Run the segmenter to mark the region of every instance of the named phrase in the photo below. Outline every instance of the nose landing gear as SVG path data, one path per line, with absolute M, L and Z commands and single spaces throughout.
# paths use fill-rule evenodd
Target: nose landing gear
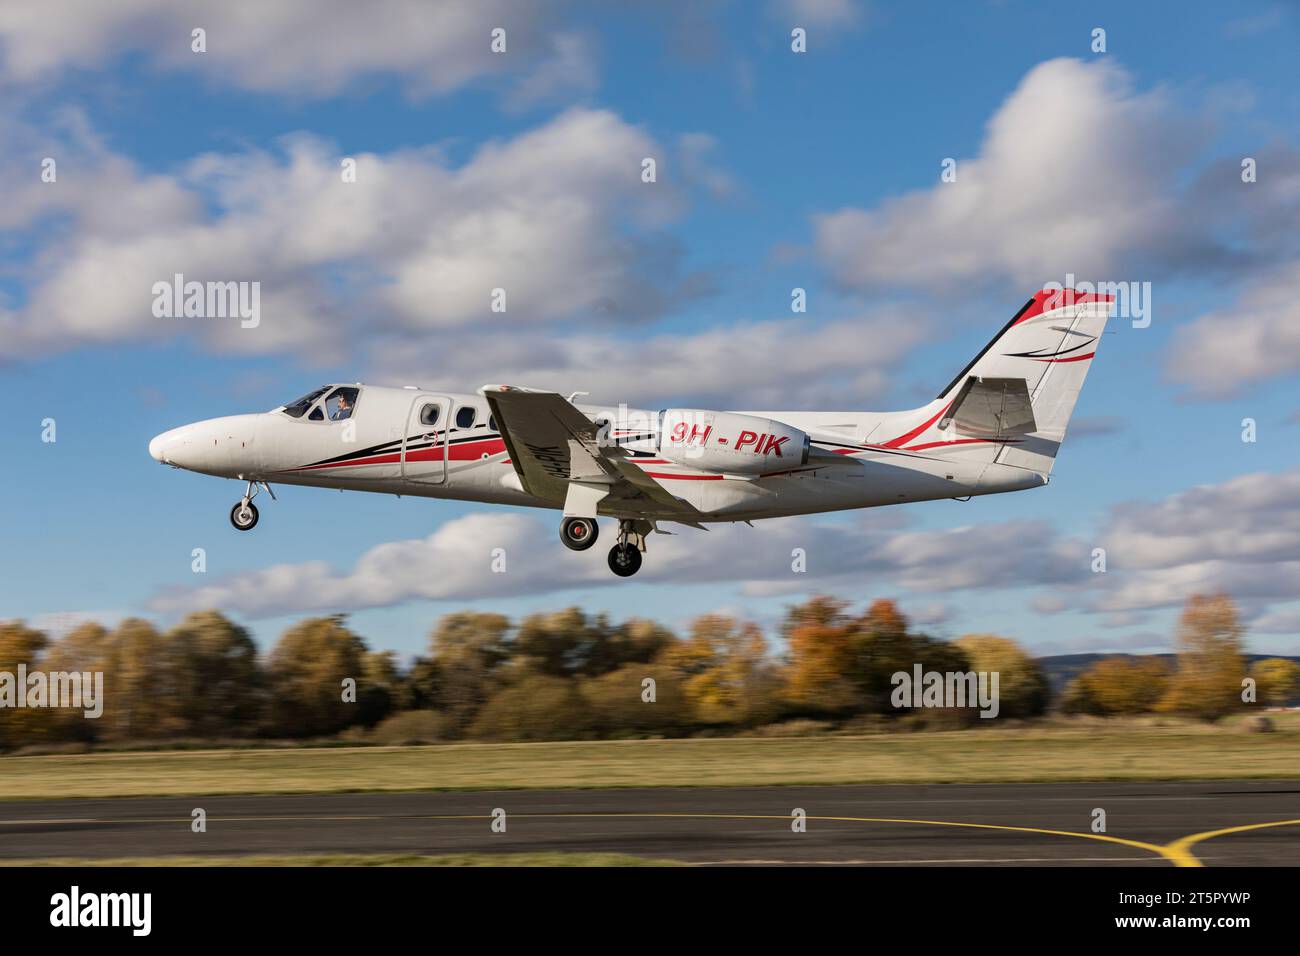
M 230 514 L 231 523 L 237 530 L 248 531 L 255 527 L 259 519 L 258 509 L 249 500 L 244 499 L 234 505 Z
M 230 520 L 235 529 L 242 531 L 250 531 L 258 524 L 259 514 L 257 507 L 251 502 L 259 491 L 259 487 L 264 488 L 274 501 L 275 494 L 266 482 L 254 481 L 250 480 L 247 484 L 245 495 L 232 508 L 230 514 Z
M 642 564 L 642 554 L 646 549 L 645 539 L 652 526 L 647 522 L 628 519 L 620 519 L 618 541 L 611 549 L 608 556 L 608 563 L 612 572 L 621 577 L 630 577 L 638 571 Z

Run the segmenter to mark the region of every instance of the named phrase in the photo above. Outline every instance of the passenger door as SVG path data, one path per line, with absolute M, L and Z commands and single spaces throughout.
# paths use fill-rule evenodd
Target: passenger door
M 447 452 L 452 402 L 447 396 L 420 393 L 414 396 L 408 411 L 406 430 L 402 440 L 401 463 L 401 478 L 410 481 L 433 485 L 445 483 L 447 476 Z

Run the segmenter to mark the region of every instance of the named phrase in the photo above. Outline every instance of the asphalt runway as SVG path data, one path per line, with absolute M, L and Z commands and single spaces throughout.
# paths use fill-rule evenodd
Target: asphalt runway
M 1291 781 L 857 786 L 382 793 L 0 801 L 0 860 L 184 855 L 575 852 L 615 852 L 695 864 L 978 865 L 1300 865 L 1300 779 Z M 191 812 L 198 806 L 207 812 L 207 833 L 192 833 Z M 506 811 L 506 832 L 493 833 L 490 816 L 497 807 Z M 1106 811 L 1106 833 L 1091 832 L 1094 808 Z M 792 832 L 793 809 L 807 812 L 806 832 Z

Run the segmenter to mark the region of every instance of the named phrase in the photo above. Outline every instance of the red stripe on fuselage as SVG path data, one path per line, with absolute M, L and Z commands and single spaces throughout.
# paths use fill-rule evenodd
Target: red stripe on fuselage
M 926 443 L 909 446 L 903 450 L 910 451 L 919 451 L 939 447 L 979 443 L 997 443 L 1001 444 L 1016 443 L 1020 439 L 996 439 L 968 438 Z
M 335 462 L 329 462 L 284 470 L 289 471 L 323 470 L 344 467 L 355 467 L 367 465 L 396 462 L 400 460 L 400 454 L 385 454 L 358 459 Z
M 891 448 L 897 448 L 902 446 L 925 431 L 947 412 L 953 402 L 949 402 L 945 407 L 924 423 L 906 433 L 876 447 Z
M 446 446 L 448 461 L 480 460 L 485 453 L 489 456 L 506 451 L 504 441 L 499 438 L 489 438 Z M 399 463 L 402 459 L 400 453 L 388 453 L 362 458 L 304 466 L 286 471 L 303 471 L 358 467 L 379 464 Z M 443 460 L 444 445 L 438 444 L 429 448 L 406 452 L 406 462 L 431 462 Z

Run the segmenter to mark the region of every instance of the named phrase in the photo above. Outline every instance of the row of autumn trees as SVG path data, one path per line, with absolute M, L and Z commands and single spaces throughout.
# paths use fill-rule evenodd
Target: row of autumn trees
M 342 616 L 307 619 L 288 629 L 269 653 L 261 656 L 248 632 L 216 611 L 195 613 L 165 632 L 140 619 L 128 619 L 112 630 L 86 623 L 56 641 L 20 623 L 0 624 L 0 670 L 98 671 L 104 674 L 103 715 L 93 721 L 72 710 L 0 710 L 0 749 L 64 742 L 117 742 L 244 738 L 307 739 L 343 735 L 345 739 L 494 740 L 570 739 L 735 732 L 802 718 L 844 728 L 903 717 L 890 703 L 891 675 L 899 671 L 998 671 L 1001 717 L 1040 716 L 1052 703 L 1041 666 L 1011 639 L 973 634 L 948 643 L 914 631 L 893 602 L 880 599 L 858 614 L 836 599 L 819 597 L 789 608 L 781 628 L 782 651 L 774 655 L 759 626 L 717 614 L 697 618 L 684 636 L 646 619 L 617 623 L 574 609 L 525 617 L 517 626 L 500 614 L 462 612 L 443 617 L 431 632 L 428 652 L 403 669 L 392 652 L 371 651 Z M 1244 674 L 1239 630 L 1230 600 L 1196 598 L 1184 614 L 1178 666 L 1104 661 L 1072 683 L 1062 703 L 1074 711 L 1104 714 L 1160 709 L 1215 718 L 1233 707 Z M 975 711 L 913 712 L 910 721 L 973 722 Z
M 1178 622 L 1177 640 L 1179 653 L 1176 661 L 1158 657 L 1116 657 L 1099 660 L 1067 685 L 1060 701 L 1061 711 L 1102 716 L 1142 713 L 1170 713 L 1214 719 L 1239 711 L 1251 703 L 1276 706 L 1290 703 L 1300 692 L 1300 664 L 1285 658 L 1267 658 L 1248 665 L 1243 650 L 1243 632 L 1234 603 L 1225 595 L 1191 597 Z

